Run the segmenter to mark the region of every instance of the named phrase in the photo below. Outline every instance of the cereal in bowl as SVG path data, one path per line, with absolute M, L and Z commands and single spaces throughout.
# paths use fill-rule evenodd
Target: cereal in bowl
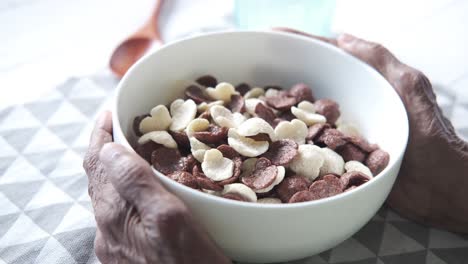
M 171 179 L 188 187 L 210 194 L 237 201 L 270 204 L 292 203 L 316 200 L 333 196 L 354 189 L 375 177 L 387 166 L 390 158 L 389 154 L 375 144 L 371 144 L 359 134 L 359 130 L 353 125 L 342 121 L 338 103 L 328 98 L 316 99 L 308 85 L 299 83 L 286 90 L 278 86 L 270 86 L 260 87 L 242 83 L 236 86 L 226 82 L 220 82 L 213 76 L 205 75 L 198 78 L 185 89 L 185 98 L 180 98 L 166 105 L 157 105 L 146 114 L 135 117 L 133 125 L 134 133 L 138 138 L 135 150 L 157 170 Z

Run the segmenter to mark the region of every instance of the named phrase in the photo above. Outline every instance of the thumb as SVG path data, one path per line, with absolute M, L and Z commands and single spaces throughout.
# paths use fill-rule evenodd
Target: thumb
M 134 205 L 141 215 L 148 208 L 157 203 L 159 199 L 171 195 L 161 184 L 156 178 L 149 164 L 135 153 L 127 150 L 124 146 L 114 143 L 105 144 L 100 153 L 100 159 L 102 163 L 109 180 L 120 195 L 128 202 Z
M 349 34 L 341 34 L 337 39 L 337 46 L 361 60 L 365 62 L 374 68 L 383 75 L 386 79 L 390 81 L 396 77 L 396 71 L 404 66 L 390 51 L 380 44 L 364 40 Z

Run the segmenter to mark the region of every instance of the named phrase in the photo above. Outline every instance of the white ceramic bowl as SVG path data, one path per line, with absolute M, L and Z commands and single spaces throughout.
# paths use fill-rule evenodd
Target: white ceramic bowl
M 268 32 L 225 32 L 191 38 L 172 43 L 146 56 L 137 62 L 122 79 L 118 87 L 115 108 L 113 112 L 114 140 L 129 147 L 134 137 L 131 127 L 134 116 L 145 113 L 158 104 L 166 104 L 183 95 L 184 87 L 180 85 L 180 80 L 193 80 L 200 75 L 211 74 L 221 80 L 235 84 L 245 82 L 261 86 L 271 84 L 289 87 L 296 82 L 304 82 L 310 85 L 317 98 L 330 98 L 339 102 L 343 118 L 356 123 L 366 138 L 378 144 L 391 155 L 390 162 L 386 169 L 371 181 L 356 189 L 327 199 L 295 204 L 269 205 L 238 202 L 209 195 L 189 188 L 175 182 L 155 171 L 156 175 L 166 187 L 186 202 L 196 217 L 226 254 L 236 260 L 252 262 L 278 262 L 306 257 L 331 248 L 353 235 L 375 214 L 386 198 L 397 176 L 408 138 L 408 124 L 406 112 L 400 99 L 388 82 L 373 69 L 343 51 L 322 42 L 305 37 L 282 33 Z

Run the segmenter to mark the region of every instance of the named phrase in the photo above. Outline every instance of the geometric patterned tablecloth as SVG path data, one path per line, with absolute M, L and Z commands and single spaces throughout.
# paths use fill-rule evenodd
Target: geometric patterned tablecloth
M 47 95 L 36 101 L 0 110 L 0 263 L 98 263 L 93 250 L 93 242 L 95 234 L 95 223 L 91 204 L 87 192 L 87 178 L 81 166 L 95 115 L 103 109 L 109 109 L 108 105 L 117 82 L 108 72 L 86 78 L 70 79 Z M 351 238 L 334 248 L 315 256 L 298 261 L 290 262 L 296 264 L 310 263 L 410 264 L 445 264 L 468 263 L 468 236 L 425 227 L 404 219 L 384 206 L 360 231 Z M 468 96 L 459 95 L 448 89 L 438 89 L 438 100 L 445 112 L 452 120 L 459 133 L 468 139 L 468 123 L 464 120 L 468 115 Z M 463 87 L 467 95 L 467 89 Z

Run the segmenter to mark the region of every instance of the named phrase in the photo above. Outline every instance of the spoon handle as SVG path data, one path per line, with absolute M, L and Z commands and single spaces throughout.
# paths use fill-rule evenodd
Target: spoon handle
M 159 21 L 160 12 L 161 12 L 164 0 L 156 0 L 156 3 L 154 7 L 150 17 L 147 23 L 151 25 L 151 29 L 152 27 L 154 30 L 155 38 L 159 40 L 161 40 L 159 25 Z

